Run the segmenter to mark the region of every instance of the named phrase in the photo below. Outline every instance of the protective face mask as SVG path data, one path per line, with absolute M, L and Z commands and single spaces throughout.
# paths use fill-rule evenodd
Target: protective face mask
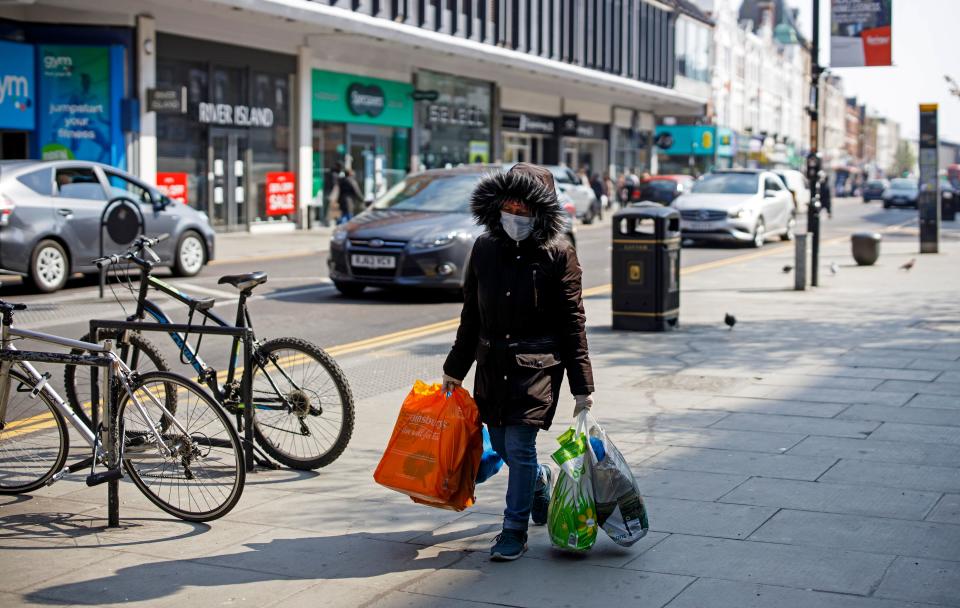
M 531 234 L 533 219 L 532 217 L 519 216 L 501 211 L 501 224 L 504 230 L 510 238 L 516 241 L 523 241 Z

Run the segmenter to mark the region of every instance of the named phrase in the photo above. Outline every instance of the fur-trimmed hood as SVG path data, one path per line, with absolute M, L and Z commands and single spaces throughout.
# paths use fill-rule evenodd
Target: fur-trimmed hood
M 473 192 L 470 204 L 472 213 L 478 224 L 485 226 L 490 235 L 500 239 L 509 239 L 501 225 L 501 207 L 504 201 L 511 200 L 521 201 L 532 207 L 533 219 L 533 227 L 530 237 L 538 246 L 545 247 L 554 243 L 562 234 L 564 225 L 563 216 L 564 210 L 559 206 L 552 174 L 547 169 L 524 163 L 519 163 L 506 172 L 500 172 L 489 174 L 482 179 Z

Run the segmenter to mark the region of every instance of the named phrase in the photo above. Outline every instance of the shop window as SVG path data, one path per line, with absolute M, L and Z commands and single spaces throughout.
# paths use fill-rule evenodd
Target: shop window
M 39 195 L 48 196 L 53 196 L 53 177 L 51 169 L 43 169 L 27 173 L 18 177 L 18 181 Z
M 106 197 L 102 187 L 94 171 L 88 168 L 71 168 L 67 169 L 58 169 L 56 173 L 57 195 L 62 198 L 67 198 L 100 201 L 106 201 Z

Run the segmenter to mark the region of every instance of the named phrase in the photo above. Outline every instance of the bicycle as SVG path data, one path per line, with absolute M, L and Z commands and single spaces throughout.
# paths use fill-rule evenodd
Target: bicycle
M 134 372 L 114 351 L 110 340 L 101 345 L 13 327 L 13 312 L 27 309 L 25 305 L 0 301 L 2 320 L 0 375 L 0 495 L 31 492 L 89 466 L 88 486 L 122 479 L 124 470 L 136 487 L 153 503 L 171 515 L 192 522 L 210 521 L 226 514 L 237 504 L 245 483 L 245 469 L 240 439 L 227 417 L 199 385 L 180 375 L 166 371 Z M 100 391 L 88 422 L 82 421 L 50 384 L 50 373 L 40 373 L 31 362 L 89 364 L 95 359 L 110 370 L 104 369 Z M 90 457 L 65 467 L 69 451 L 68 421 L 93 450 Z M 70 354 L 21 351 L 13 344 L 13 339 L 28 339 L 75 350 Z M 103 409 L 108 425 L 100 424 L 100 403 L 108 403 Z M 98 465 L 105 465 L 105 470 L 97 472 Z
M 251 361 L 244 363 L 252 365 L 253 427 L 255 442 L 267 454 L 286 466 L 301 470 L 312 470 L 329 465 L 344 451 L 352 435 L 354 420 L 353 396 L 345 376 L 333 358 L 320 348 L 302 339 L 289 337 L 260 342 L 255 339 Z M 231 325 L 213 311 L 214 298 L 194 298 L 152 275 L 154 264 L 160 260 L 151 248 L 167 235 L 151 239 L 141 236 L 126 253 L 99 260 L 98 264 L 113 265 L 129 262 L 141 269 L 136 311 L 126 321 L 142 321 L 149 317 L 158 323 L 171 324 L 170 318 L 157 304 L 146 297 L 151 287 L 185 305 L 188 310 L 188 325 L 192 325 L 195 314 L 223 328 Z M 198 375 L 198 382 L 207 386 L 216 401 L 229 413 L 235 415 L 238 428 L 242 433 L 243 391 L 241 370 L 238 366 L 241 346 L 240 338 L 234 338 L 229 351 L 227 371 L 219 372 L 199 356 L 202 333 L 194 346 L 187 335 L 171 332 L 170 337 L 179 349 L 181 362 L 192 366 Z M 123 356 L 132 367 L 151 366 L 161 370 L 167 369 L 165 360 L 155 346 L 137 332 L 112 332 L 103 337 L 119 340 Z M 254 288 L 268 280 L 265 272 L 223 276 L 217 283 L 234 286 L 239 292 L 234 326 L 254 329 L 247 302 Z M 66 390 L 71 407 L 83 417 L 85 397 L 80 387 L 85 385 L 76 366 L 67 366 L 65 373 Z

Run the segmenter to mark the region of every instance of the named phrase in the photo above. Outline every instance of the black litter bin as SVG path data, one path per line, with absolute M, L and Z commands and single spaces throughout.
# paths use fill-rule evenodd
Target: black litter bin
M 960 189 L 955 189 L 948 186 L 943 186 L 941 192 L 941 220 L 954 222 L 960 205 Z
M 612 260 L 612 302 L 613 328 L 643 331 L 664 331 L 673 329 L 678 325 L 680 288 L 680 215 L 675 209 L 651 203 L 641 203 L 624 208 L 613 217 Z
M 852 253 L 855 260 L 858 265 L 873 265 L 878 259 L 880 252 L 880 243 L 882 238 L 881 234 L 874 232 L 860 232 L 851 235 Z

